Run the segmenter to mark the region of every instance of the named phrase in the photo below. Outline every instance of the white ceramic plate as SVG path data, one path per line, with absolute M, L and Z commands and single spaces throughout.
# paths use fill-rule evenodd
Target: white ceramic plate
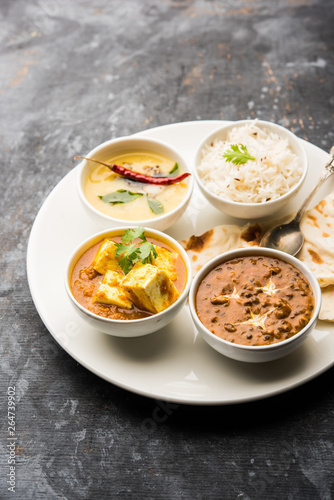
M 102 378 L 120 387 L 145 396 L 177 403 L 200 404 L 230 404 L 251 401 L 281 393 L 304 383 L 330 368 L 334 363 L 334 325 L 319 321 L 313 334 L 296 352 L 280 360 L 263 364 L 247 364 L 229 359 L 219 354 L 206 344 L 197 334 L 186 306 L 171 324 L 160 331 L 146 337 L 125 339 L 108 336 L 89 327 L 78 315 L 67 297 L 64 285 L 64 270 L 68 257 L 79 243 L 100 229 L 87 218 L 76 191 L 75 182 L 77 172 L 74 168 L 54 189 L 46 200 L 37 216 L 30 235 L 27 257 L 27 270 L 30 289 L 36 307 L 46 327 L 63 349 L 83 366 Z M 139 135 L 155 138 L 168 142 L 177 148 L 191 161 L 197 145 L 205 135 L 222 125 L 222 121 L 199 121 L 168 125 L 143 132 Z M 237 223 L 208 205 L 196 188 L 193 199 L 186 213 L 168 233 L 178 239 L 184 239 L 193 234 L 199 234 L 219 223 Z M 328 157 L 327 153 L 312 145 L 303 141 L 310 161 L 310 171 L 305 183 L 294 204 L 287 207 L 286 211 L 294 210 L 312 187 Z M 334 189 L 334 178 L 325 185 L 314 200 L 313 205 Z

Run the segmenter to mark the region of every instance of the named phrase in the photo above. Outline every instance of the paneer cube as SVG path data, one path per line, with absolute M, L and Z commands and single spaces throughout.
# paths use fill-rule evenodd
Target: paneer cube
M 137 268 L 133 268 L 122 281 L 122 286 L 130 299 L 137 307 L 155 313 L 159 313 L 168 307 L 176 301 L 180 294 L 165 271 L 152 264 L 147 264 Z
M 125 276 L 121 273 L 113 270 L 108 270 L 110 271 L 107 271 L 103 278 L 101 283 L 106 284 L 112 287 L 118 286 L 121 282 L 124 277 Z
M 92 266 L 97 272 L 101 274 L 105 274 L 109 270 L 122 271 L 115 256 L 116 248 L 115 244 L 112 240 L 106 239 L 101 244 L 98 250 L 94 260 Z
M 169 278 L 174 282 L 177 278 L 177 273 L 175 264 L 178 254 L 170 251 L 165 248 L 154 245 L 157 252 L 158 256 L 159 257 L 155 258 L 153 263 L 160 269 L 165 271 Z
M 131 302 L 126 295 L 122 286 L 110 286 L 107 284 L 102 282 L 99 287 L 93 298 L 93 302 L 99 302 L 99 303 L 115 305 L 121 308 L 130 309 L 133 307 Z

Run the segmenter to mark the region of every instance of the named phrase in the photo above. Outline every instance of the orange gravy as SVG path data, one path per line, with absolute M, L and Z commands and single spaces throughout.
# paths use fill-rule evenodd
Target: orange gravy
M 103 275 L 96 272 L 91 266 L 102 240 L 87 250 L 78 260 L 74 267 L 71 278 L 71 287 L 73 295 L 78 302 L 86 309 L 100 316 L 118 320 L 130 320 L 148 317 L 153 313 L 137 308 L 134 304 L 130 310 L 113 305 L 98 303 L 100 302 L 93 302 L 93 298 L 103 279 Z M 185 286 L 187 277 L 185 265 L 180 255 L 174 249 L 159 241 L 149 237 L 148 240 L 155 245 L 165 248 L 171 252 L 178 254 L 175 264 L 177 275 L 177 279 L 172 282 L 181 294 Z M 109 238 L 116 242 L 121 242 L 121 236 Z

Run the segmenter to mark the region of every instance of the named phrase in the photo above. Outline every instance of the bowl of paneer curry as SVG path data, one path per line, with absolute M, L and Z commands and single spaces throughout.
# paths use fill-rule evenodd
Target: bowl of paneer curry
M 119 337 L 136 337 L 146 335 L 164 327 L 174 318 L 186 301 L 192 280 L 192 272 L 189 258 L 180 244 L 171 237 L 157 230 L 137 226 L 132 228 L 125 227 L 109 229 L 92 236 L 76 249 L 69 260 L 66 273 L 66 289 L 73 305 L 83 318 L 99 331 Z
M 290 255 L 271 249 L 254 247 L 240 249 L 227 252 L 213 259 L 204 266 L 195 277 L 189 295 L 189 303 L 191 315 L 197 329 L 205 341 L 212 347 L 223 355 L 240 361 L 253 362 L 262 362 L 275 360 L 292 352 L 303 342 L 314 327 L 318 317 L 321 303 L 321 294 L 319 284 L 311 271 L 300 261 Z

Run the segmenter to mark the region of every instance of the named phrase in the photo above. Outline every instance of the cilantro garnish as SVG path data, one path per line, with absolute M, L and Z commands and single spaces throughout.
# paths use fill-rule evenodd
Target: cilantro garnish
M 223 153 L 223 158 L 224 158 L 229 162 L 231 162 L 237 165 L 244 164 L 249 160 L 255 160 L 255 157 L 251 156 L 248 151 L 246 146 L 241 144 L 239 147 L 237 144 L 232 144 L 230 150 L 225 151 L 224 155 Z
M 122 243 L 115 243 L 116 247 L 116 257 L 120 257 L 119 264 L 125 274 L 129 273 L 135 264 L 135 263 L 139 261 L 144 264 L 148 263 L 152 263 L 154 258 L 158 256 L 154 245 L 147 240 L 145 235 L 145 231 L 143 227 L 138 227 L 136 228 L 132 228 L 126 229 L 121 239 Z M 140 242 L 132 243 L 136 239 L 140 239 Z

